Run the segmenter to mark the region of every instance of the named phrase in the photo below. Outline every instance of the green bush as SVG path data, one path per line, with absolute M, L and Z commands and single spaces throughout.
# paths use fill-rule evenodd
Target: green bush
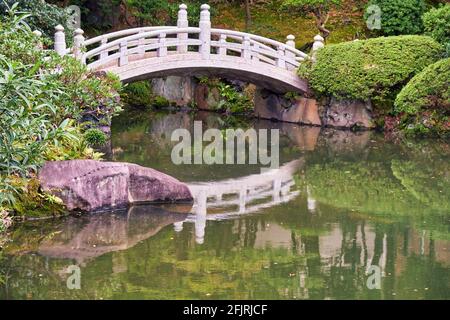
M 450 91 L 449 87 L 450 71 L 450 57 L 429 66 L 411 80 L 402 90 L 398 95 L 395 101 L 395 111 L 398 113 L 406 113 L 403 123 L 403 127 L 408 131 L 415 133 L 434 133 L 440 135 L 448 135 L 449 127 L 450 105 Z
M 439 60 L 444 54 L 443 48 L 430 37 L 420 36 L 397 36 L 393 37 L 383 37 L 326 46 L 317 53 L 317 61 L 311 68 L 303 67 L 299 69 L 300 75 L 308 79 L 312 88 L 318 96 L 332 96 L 345 99 L 375 100 L 381 100 L 397 94 L 401 87 L 416 74 L 421 71 L 427 66 Z
M 52 4 L 50 4 L 42 0 L 0 0 L 0 14 L 7 14 L 9 8 L 11 8 L 16 2 L 18 5 L 18 10 L 29 13 L 30 17 L 27 19 L 27 23 L 32 30 L 38 30 L 42 32 L 44 36 L 50 39 L 54 38 L 55 28 L 59 23 L 65 27 L 67 34 L 72 34 L 73 30 L 69 24 L 68 26 L 69 16 L 68 12 L 64 9 Z
M 96 128 L 92 128 L 88 130 L 84 133 L 84 137 L 87 143 L 93 147 L 97 146 L 101 146 L 105 145 L 107 138 L 104 132 Z
M 380 33 L 383 35 L 394 35 L 417 34 L 422 31 L 423 27 L 421 18 L 426 8 L 424 0 L 370 0 L 367 6 L 375 5 L 379 6 L 381 10 L 381 28 Z M 367 13 L 365 18 L 367 19 Z
M 17 199 L 24 203 L 23 197 L 27 192 L 28 179 L 33 176 L 44 161 L 51 160 L 65 160 L 79 158 L 97 158 L 98 154 L 94 153 L 85 142 L 80 123 L 93 118 L 102 121 L 109 122 L 113 114 L 120 110 L 120 101 L 118 93 L 120 83 L 117 78 L 107 74 L 88 73 L 85 67 L 71 57 L 62 58 L 51 51 L 45 51 L 38 48 L 38 39 L 34 36 L 26 22 L 28 14 L 18 14 L 17 8 L 13 8 L 7 15 L 0 17 L 0 165 L 0 205 L 14 210 L 14 205 L 18 203 Z M 25 183 L 16 183 L 22 179 Z
M 145 107 L 151 105 L 152 101 L 152 89 L 149 80 L 144 80 L 142 81 L 134 82 L 127 85 L 124 88 L 122 97 L 124 98 L 124 102 L 132 106 L 141 107 Z
M 426 35 L 430 36 L 445 46 L 450 54 L 450 5 L 447 4 L 439 8 L 434 8 L 429 11 L 423 15 L 423 19 L 424 31 Z

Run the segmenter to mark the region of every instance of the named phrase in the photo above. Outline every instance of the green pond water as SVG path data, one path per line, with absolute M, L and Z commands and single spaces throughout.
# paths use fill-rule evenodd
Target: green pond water
M 227 120 L 213 113 L 146 112 L 135 114 L 124 114 L 114 120 L 111 144 L 105 148 L 106 157 L 115 161 L 127 161 L 157 169 L 201 189 L 194 205 L 136 206 L 126 211 L 108 212 L 18 224 L 10 232 L 9 241 L 0 255 L 0 299 L 450 299 L 450 145 L 441 141 L 420 141 L 396 144 L 385 140 L 383 135 L 372 132 L 355 133 L 263 121 Z M 258 165 L 173 165 L 170 155 L 172 149 L 171 134 L 176 127 L 192 130 L 194 120 L 203 120 L 203 127 L 224 129 L 228 126 L 280 129 L 280 170 L 270 175 Z M 72 274 L 70 266 L 80 267 L 80 289 L 68 289 L 67 281 Z M 372 265 L 380 271 L 381 287 L 366 286 Z M 245 188 L 244 197 L 234 191 Z

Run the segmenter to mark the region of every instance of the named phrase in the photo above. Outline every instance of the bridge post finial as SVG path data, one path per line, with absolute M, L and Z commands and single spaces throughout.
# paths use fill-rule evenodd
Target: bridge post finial
M 324 38 L 320 35 L 319 34 L 314 37 L 314 41 L 312 49 L 312 56 L 313 60 L 315 60 L 317 51 L 325 46 L 324 42 Z
M 33 31 L 33 34 L 38 38 L 37 41 L 36 48 L 39 50 L 43 49 L 42 38 L 41 40 L 42 34 L 43 33 L 38 30 L 34 30 L 36 31 Z
M 81 29 L 79 28 L 74 31 L 74 37 L 73 52 L 74 56 L 76 59 L 81 61 L 82 59 L 83 54 L 82 49 L 83 48 L 85 39 L 83 35 L 84 33 L 85 32 Z
M 291 47 L 295 48 L 296 44 L 295 43 L 295 36 L 291 34 L 286 37 L 286 45 Z
M 203 59 L 209 59 L 210 55 L 211 45 L 211 29 L 210 10 L 209 12 L 210 6 L 207 4 L 201 5 L 200 22 L 199 21 L 200 34 L 199 38 L 201 42 L 200 51 Z
M 63 56 L 66 54 L 66 42 L 65 38 L 64 27 L 61 25 L 57 25 L 55 28 L 56 31 L 54 37 L 54 48 L 58 55 Z
M 177 27 L 180 28 L 188 28 L 189 25 L 188 20 L 187 5 L 183 4 L 182 3 L 179 7 L 177 23 Z M 189 50 L 187 44 L 182 44 L 177 47 L 177 52 L 180 53 L 185 53 Z M 177 37 L 179 41 L 186 41 L 188 38 L 188 33 L 178 33 Z
M 295 41 L 295 36 L 291 34 L 286 37 L 286 47 L 289 48 L 289 47 L 295 49 L 296 46 Z M 287 59 L 292 59 L 290 60 L 295 61 L 295 53 L 291 51 L 287 50 L 285 51 L 285 55 Z M 290 70 L 295 68 L 292 63 L 287 63 L 287 65 L 286 67 Z

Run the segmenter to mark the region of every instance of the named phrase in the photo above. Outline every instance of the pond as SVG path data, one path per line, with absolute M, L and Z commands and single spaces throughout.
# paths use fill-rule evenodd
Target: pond
M 106 156 L 115 161 L 127 161 L 154 168 L 202 189 L 205 193 L 193 205 L 137 205 L 126 211 L 108 212 L 18 224 L 10 231 L 10 239 L 0 256 L 0 299 L 450 299 L 450 145 L 442 141 L 389 142 L 380 133 L 343 131 L 258 120 L 227 119 L 213 113 L 178 112 L 148 112 L 124 114 L 114 120 L 111 143 L 105 150 Z M 259 165 L 176 165 L 171 161 L 171 151 L 176 142 L 171 142 L 171 134 L 177 127 L 192 130 L 194 120 L 202 120 L 204 128 L 249 127 L 280 130 L 280 169 L 273 174 L 262 171 Z M 67 285 L 72 265 L 79 268 L 80 288 L 71 288 Z M 253 189 L 245 191 L 246 197 L 226 195 L 228 189 L 239 190 L 244 187 Z

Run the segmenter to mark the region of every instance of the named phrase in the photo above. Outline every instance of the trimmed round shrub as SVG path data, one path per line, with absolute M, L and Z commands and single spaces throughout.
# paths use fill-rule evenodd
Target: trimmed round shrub
M 439 61 L 429 66 L 413 78 L 411 80 L 402 90 L 398 95 L 395 102 L 395 110 L 398 112 L 403 112 L 411 114 L 415 114 L 424 108 L 450 108 L 450 91 L 449 87 L 450 73 L 450 57 Z
M 423 27 L 421 18 L 426 8 L 424 0 L 372 0 L 368 2 L 368 6 L 376 5 L 380 7 L 381 11 L 381 28 L 380 33 L 384 35 L 395 35 L 416 34 L 421 33 Z M 367 13 L 365 18 L 367 19 Z
M 450 5 L 446 3 L 446 5 L 439 8 L 434 8 L 427 12 L 423 15 L 423 19 L 424 31 L 426 35 L 430 36 L 448 48 L 450 48 Z
M 383 99 L 393 96 L 399 92 L 403 85 L 407 83 L 413 76 L 421 71 L 427 66 L 442 58 L 444 51 L 441 45 L 431 38 L 424 36 L 414 36 L 381 37 L 360 41 L 356 41 L 327 46 L 317 52 L 317 61 L 311 69 L 299 68 L 299 74 L 308 79 L 312 88 L 318 96 L 333 96 L 339 99 L 371 100 Z
M 412 133 L 425 133 L 423 134 L 433 133 L 439 135 L 448 135 L 450 128 L 449 118 L 450 114 L 450 90 L 449 86 L 450 72 L 450 57 L 429 66 L 411 80 L 402 90 L 398 95 L 395 102 L 395 111 L 398 113 L 404 113 L 407 115 L 403 122 L 403 127 Z
M 96 128 L 92 128 L 90 129 L 89 129 L 85 132 L 84 137 L 89 145 L 94 146 L 101 146 L 105 145 L 107 138 L 104 132 Z

